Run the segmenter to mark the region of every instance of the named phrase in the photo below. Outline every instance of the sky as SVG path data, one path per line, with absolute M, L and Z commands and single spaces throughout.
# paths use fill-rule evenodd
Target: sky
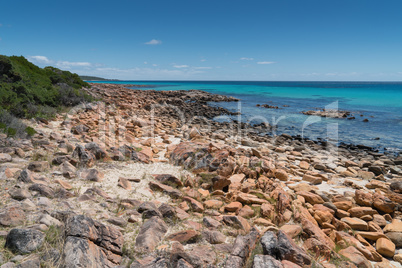
M 0 55 L 22 55 L 41 67 L 53 66 L 83 75 L 90 75 L 113 79 L 132 80 L 209 80 L 284 81 L 402 81 L 402 0 L 302 0 L 198 0 L 119 0 L 113 1 L 97 0 L 43 1 L 0 0 Z

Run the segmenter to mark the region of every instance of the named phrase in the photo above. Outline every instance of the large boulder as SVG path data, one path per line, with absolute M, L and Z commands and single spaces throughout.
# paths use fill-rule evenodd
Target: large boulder
M 63 268 L 72 267 L 113 267 L 120 263 L 121 259 L 123 243 L 123 236 L 118 230 L 112 227 L 103 225 L 102 223 L 95 221 L 88 217 L 83 215 L 78 215 L 68 218 L 66 224 L 66 228 L 65 232 L 66 238 L 62 256 Z
M 41 247 L 43 243 L 45 238 L 45 234 L 37 230 L 31 229 L 12 229 L 8 234 L 6 238 L 6 242 L 5 247 L 9 249 L 15 253 L 23 254 L 27 254 L 32 252 L 36 250 Z

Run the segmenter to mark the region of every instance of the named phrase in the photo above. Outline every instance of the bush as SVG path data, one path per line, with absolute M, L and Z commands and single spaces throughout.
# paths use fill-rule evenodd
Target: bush
M 10 57 L 0 55 L 0 107 L 8 111 L 15 116 L 21 118 L 30 118 L 39 116 L 46 118 L 52 117 L 63 106 L 74 106 L 83 102 L 92 101 L 92 98 L 82 90 L 82 87 L 89 87 L 89 84 L 81 80 L 78 75 L 52 67 L 40 68 L 28 61 L 23 57 L 12 56 Z
M 21 120 L 17 118 L 7 111 L 3 110 L 0 110 L 0 131 L 4 132 L 7 136 L 12 137 L 17 137 L 24 138 L 28 136 L 32 136 L 37 133 L 36 132 L 32 127 L 27 127 Z

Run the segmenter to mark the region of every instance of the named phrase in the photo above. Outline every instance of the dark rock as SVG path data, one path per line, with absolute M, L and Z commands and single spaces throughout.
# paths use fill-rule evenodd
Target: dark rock
M 108 158 L 108 153 L 97 144 L 93 142 L 85 145 L 85 149 L 89 151 L 95 156 L 97 160 L 106 158 L 107 156 Z
M 21 170 L 20 176 L 19 174 L 18 180 L 25 183 L 32 183 L 34 182 L 34 178 L 31 172 L 27 169 L 26 169 L 22 171 Z
M 155 176 L 155 179 L 163 184 L 168 185 L 174 187 L 182 187 L 183 185 L 183 184 L 179 179 L 172 175 L 168 174 L 160 174 Z
M 35 172 L 42 172 L 50 168 L 50 166 L 48 162 L 46 161 L 34 161 L 36 162 L 32 162 L 28 165 L 28 169 Z
M 156 216 L 162 218 L 163 216 L 154 203 L 150 202 L 144 202 L 139 206 L 137 210 L 138 212 L 143 214 L 143 218 L 146 219 L 152 218 L 152 217 Z
M 53 189 L 46 185 L 42 184 L 34 184 L 29 187 L 29 190 L 38 192 L 41 195 L 50 198 L 54 198 L 55 194 L 55 191 L 54 193 Z
M 287 236 L 283 231 L 279 231 L 277 235 L 278 241 L 278 252 L 279 258 L 283 260 L 287 260 L 295 263 L 301 266 L 308 265 L 312 264 L 311 263 L 311 258 L 305 253 L 303 249 L 299 247 L 294 243 L 292 239 Z
M 260 241 L 260 242 L 262 246 L 264 255 L 269 255 L 274 257 L 275 258 L 277 257 L 278 253 L 278 240 L 276 234 L 271 231 L 267 231 L 262 237 Z
M 41 247 L 43 243 L 45 238 L 45 234 L 39 231 L 32 229 L 12 229 L 7 235 L 5 247 L 8 248 L 15 253 L 23 254 L 27 254 L 32 252 L 36 250 Z
M 164 193 L 168 194 L 170 197 L 175 198 L 179 198 L 183 195 L 182 194 L 179 190 L 173 188 L 173 187 L 156 182 L 151 181 L 150 183 L 149 181 L 149 186 L 152 190 L 157 191 L 161 191 Z
M 65 231 L 66 238 L 62 257 L 63 267 L 113 267 L 120 263 L 123 243 L 123 236 L 118 230 L 110 226 L 106 226 L 97 221 L 95 221 L 88 217 L 83 215 L 76 215 L 67 219 Z
M 176 217 L 176 213 L 175 209 L 171 206 L 165 203 L 163 203 L 158 209 L 164 218 L 173 219 Z
M 31 194 L 25 189 L 15 187 L 9 190 L 9 192 L 10 196 L 14 199 L 19 200 L 23 200 L 31 197 Z

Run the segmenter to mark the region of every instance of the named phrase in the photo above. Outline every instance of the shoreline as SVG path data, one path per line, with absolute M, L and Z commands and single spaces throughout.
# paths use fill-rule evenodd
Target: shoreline
M 226 109 L 209 106 L 210 101 L 237 101 L 233 98 L 199 91 L 173 91 L 133 90 L 114 84 L 95 84 L 85 91 L 101 101 L 82 105 L 48 122 L 26 121 L 39 132 L 28 140 L 10 140 L 0 135 L 0 141 L 11 143 L 0 148 L 0 202 L 5 206 L 0 209 L 0 239 L 11 241 L 15 230 L 44 238 L 36 240 L 37 247 L 19 260 L 27 265 L 29 261 L 45 262 L 72 267 L 79 264 L 83 267 L 163 267 L 171 264 L 175 267 L 217 267 L 240 268 L 270 262 L 280 267 L 300 267 L 318 264 L 328 268 L 354 265 L 400 267 L 402 263 L 402 228 L 402 157 L 368 151 L 364 148 L 329 147 L 309 140 L 302 141 L 285 134 L 274 137 L 259 136 L 259 126 L 251 128 L 243 123 L 221 123 L 211 120 L 216 116 L 231 113 Z M 8 242 L 7 247 L 14 253 L 7 253 L 5 261 L 12 263 L 21 244 L 33 245 L 30 241 L 13 246 Z M 52 230 L 58 230 L 60 239 L 51 243 L 46 238 Z M 290 250 L 271 253 L 272 248 Z

